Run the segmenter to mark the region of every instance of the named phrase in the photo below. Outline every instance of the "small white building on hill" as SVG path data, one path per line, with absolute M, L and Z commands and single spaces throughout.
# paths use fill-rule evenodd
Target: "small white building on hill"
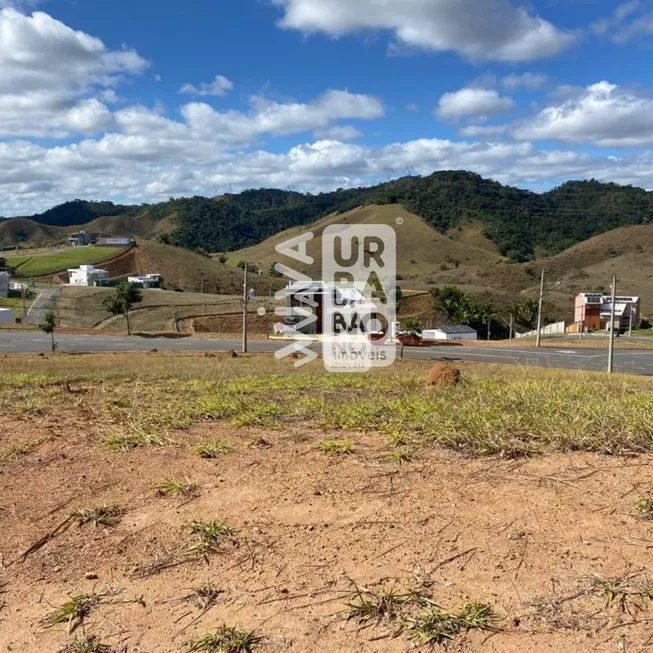
M 76 269 L 69 269 L 68 272 L 70 285 L 83 286 L 91 286 L 96 281 L 105 281 L 109 279 L 109 272 L 104 269 L 100 269 L 96 268 L 92 265 L 83 265 Z
M 163 276 L 159 274 L 147 274 L 143 276 L 132 276 L 128 277 L 128 282 L 142 288 L 147 289 L 153 289 L 160 288 L 161 284 L 163 281 Z

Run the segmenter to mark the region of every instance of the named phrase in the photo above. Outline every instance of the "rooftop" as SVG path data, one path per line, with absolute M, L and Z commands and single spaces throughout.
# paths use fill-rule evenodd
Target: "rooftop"
M 471 333 L 477 333 L 476 330 L 467 325 L 446 325 L 435 328 L 435 330 L 440 331 L 443 333 L 452 335 L 456 334 Z

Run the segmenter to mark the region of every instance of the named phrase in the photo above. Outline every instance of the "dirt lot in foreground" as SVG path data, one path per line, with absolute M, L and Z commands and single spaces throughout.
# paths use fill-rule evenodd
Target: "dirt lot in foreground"
M 37 434 L 55 438 L 36 451 L 0 464 L 0 651 L 19 653 L 55 653 L 69 638 L 65 625 L 44 629 L 43 620 L 75 594 L 107 593 L 86 619 L 84 627 L 117 652 L 162 653 L 187 650 L 185 642 L 222 624 L 254 630 L 265 639 L 255 650 L 346 653 L 428 650 L 386 622 L 363 627 L 344 613 L 355 583 L 363 587 L 420 588 L 451 611 L 470 599 L 489 603 L 494 610 L 496 631 L 472 631 L 453 640 L 448 650 L 495 653 L 627 651 L 646 650 L 651 641 L 649 597 L 643 596 L 653 543 L 653 523 L 634 516 L 634 504 L 653 487 L 653 467 L 649 456 L 613 459 L 594 455 L 554 455 L 527 460 L 473 459 L 441 450 L 426 451 L 411 463 L 388 463 L 389 449 L 381 437 L 354 434 L 355 453 L 331 456 L 314 448 L 325 434 L 294 425 L 291 431 L 236 430 L 221 424 L 204 424 L 174 436 L 177 444 L 119 454 L 100 448 L 101 427 L 72 413 L 30 421 L 4 422 L 0 427 L 0 440 L 7 445 Z M 115 503 L 126 511 L 116 527 L 71 526 L 21 562 L 21 553 L 60 524 L 75 508 Z M 194 538 L 182 526 L 194 519 L 226 519 L 235 536 L 206 561 L 182 555 Z M 158 497 L 154 488 L 164 480 L 187 477 L 199 486 L 201 493 L 197 499 Z M 193 454 L 193 446 L 210 438 L 226 439 L 235 451 L 216 460 L 204 460 Z M 184 599 L 198 586 L 209 584 L 221 592 L 215 605 L 204 612 Z

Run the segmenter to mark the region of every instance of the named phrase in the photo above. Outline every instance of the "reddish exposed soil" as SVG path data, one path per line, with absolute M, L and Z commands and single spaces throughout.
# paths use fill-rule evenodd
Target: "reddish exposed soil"
M 65 627 L 42 628 L 42 620 L 71 596 L 113 588 L 121 593 L 95 607 L 86 623 L 87 632 L 98 633 L 116 652 L 163 653 L 185 650 L 184 642 L 223 623 L 255 630 L 266 639 L 257 649 L 264 652 L 399 653 L 417 647 L 405 633 L 393 638 L 393 627 L 384 623 L 364 629 L 341 614 L 354 582 L 369 587 L 384 580 L 405 588 L 430 579 L 430 590 L 441 605 L 452 609 L 471 599 L 492 604 L 501 633 L 473 632 L 453 642 L 450 651 L 501 653 L 641 651 L 650 636 L 651 607 L 626 603 L 629 613 L 607 603 L 602 591 L 569 599 L 590 583 L 593 574 L 605 578 L 650 568 L 653 523 L 636 518 L 633 505 L 653 484 L 652 458 L 613 459 L 591 455 L 558 455 L 527 460 L 473 459 L 440 450 L 426 451 L 415 463 L 387 463 L 389 450 L 381 437 L 352 435 L 357 450 L 350 456 L 328 456 L 314 447 L 326 434 L 297 425 L 291 432 L 239 430 L 220 424 L 207 424 L 174 436 L 177 445 L 118 454 L 102 450 L 101 439 L 107 432 L 89 416 L 69 414 L 34 422 L 5 420 L 0 427 L 2 446 L 35 437 L 54 438 L 29 455 L 0 463 L 0 588 L 0 651 L 19 653 L 55 653 L 68 638 Z M 235 531 L 235 542 L 207 562 L 185 560 L 183 552 L 193 537 L 181 527 L 192 519 L 226 519 Z M 107 503 L 125 507 L 126 514 L 116 528 L 71 527 L 22 562 L 19 555 L 63 521 L 73 509 Z M 201 497 L 191 501 L 158 497 L 154 488 L 166 478 L 178 480 L 186 477 L 201 486 Z M 209 582 L 222 591 L 218 604 L 205 614 L 182 600 L 193 588 Z M 217 437 L 228 441 L 236 451 L 211 462 L 193 454 L 193 444 Z M 157 562 L 186 562 L 154 574 L 147 571 Z M 645 582 L 645 570 L 633 582 Z M 532 605 L 543 598 L 549 605 Z

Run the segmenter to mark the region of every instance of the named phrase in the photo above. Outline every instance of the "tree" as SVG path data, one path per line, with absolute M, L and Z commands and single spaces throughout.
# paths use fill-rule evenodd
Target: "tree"
M 102 303 L 106 310 L 115 315 L 124 315 L 127 323 L 128 334 L 131 335 L 130 311 L 134 304 L 142 303 L 142 296 L 141 292 L 134 284 L 123 282 L 116 287 L 112 294 L 105 298 Z
M 228 258 L 225 253 L 223 253 L 219 255 L 218 259 L 221 264 L 225 264 L 227 262 Z
M 467 317 L 472 307 L 472 303 L 468 295 L 458 288 L 450 285 L 446 285 L 441 288 L 435 288 L 430 291 L 433 303 L 434 309 L 445 314 L 449 320 L 454 320 L 460 322 L 467 322 Z
M 278 271 L 277 271 L 275 267 L 276 263 L 272 262 L 270 266 L 268 276 L 275 278 L 282 278 L 283 274 Z
M 55 313 L 51 310 L 45 314 L 44 322 L 38 325 L 40 330 L 47 334 L 51 335 L 51 349 L 53 354 L 55 353 L 58 345 L 55 340 L 55 331 L 57 326 Z

